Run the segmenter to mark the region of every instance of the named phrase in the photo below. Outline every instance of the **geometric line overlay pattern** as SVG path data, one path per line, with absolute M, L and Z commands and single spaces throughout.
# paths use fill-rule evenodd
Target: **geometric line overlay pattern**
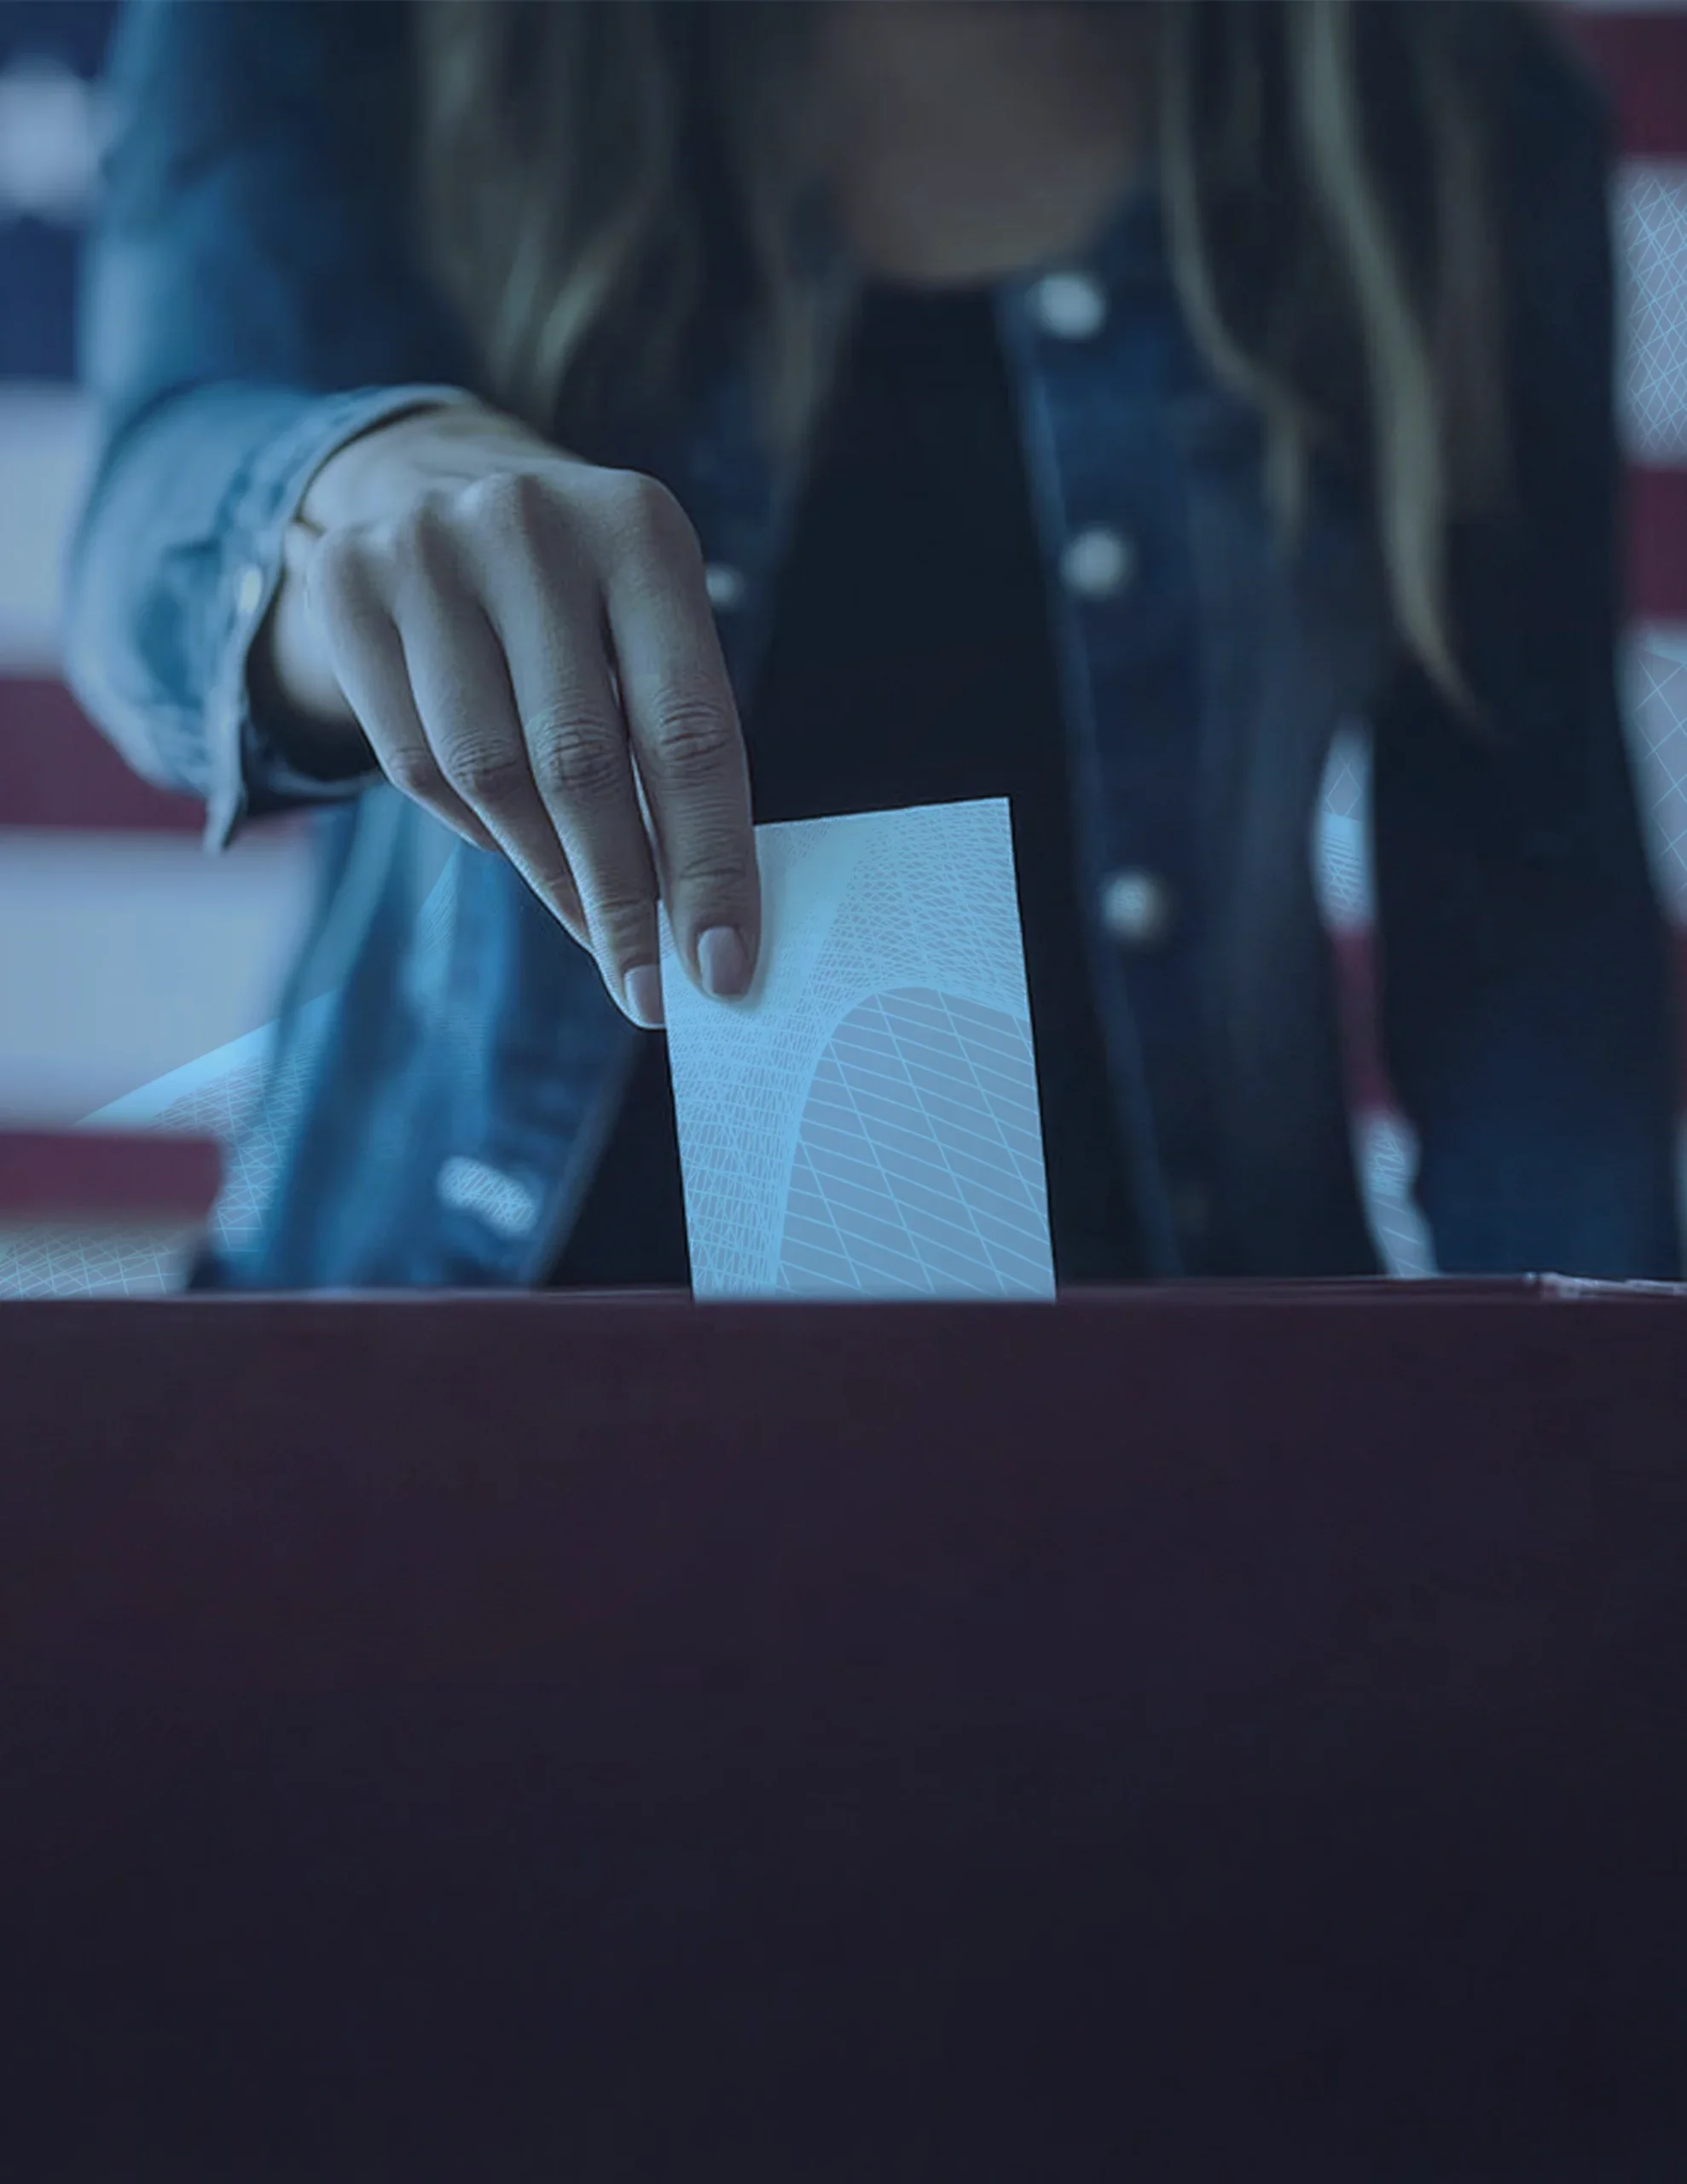
M 803 1296 L 1052 1294 L 1045 1178 L 1030 1025 L 1005 1013 L 927 988 L 884 992 L 858 1005 L 837 1029 L 816 1066 L 801 1120 L 792 1162 L 776 1280 L 780 1292 Z
M 1412 1194 L 1417 1154 L 1416 1136 L 1408 1120 L 1396 1112 L 1378 1110 L 1356 1118 L 1354 1131 L 1357 1164 L 1362 1181 L 1368 1222 L 1383 1273 L 1395 1279 L 1422 1279 L 1435 1274 L 1433 1240 Z
M 180 1289 L 199 1230 L 177 1225 L 126 1227 L 107 1221 L 78 1221 L 68 1217 L 8 1223 L 0 1230 L 0 1298 L 165 1296 Z
M 241 1061 L 162 1108 L 148 1125 L 162 1132 L 215 1136 L 222 1143 L 224 1162 L 223 1184 L 207 1228 L 213 1243 L 235 1251 L 249 1241 L 278 1182 L 281 1151 L 304 1089 L 304 1070 L 295 1066 L 280 1072 L 269 1107 L 258 1104 L 267 1064 L 263 1056 Z M 0 1232 L 0 1297 L 159 1295 L 178 1292 L 198 1236 L 169 1223 L 163 1229 L 49 1220 L 7 1224 Z
M 1687 167 L 1632 161 L 1620 170 L 1615 188 L 1621 301 L 1619 386 L 1626 450 L 1632 462 L 1668 468 L 1687 462 Z
M 1630 632 L 1625 651 L 1626 717 L 1639 803 L 1645 820 L 1655 877 L 1667 909 L 1677 924 L 1687 923 L 1687 631 L 1671 625 L 1641 625 Z

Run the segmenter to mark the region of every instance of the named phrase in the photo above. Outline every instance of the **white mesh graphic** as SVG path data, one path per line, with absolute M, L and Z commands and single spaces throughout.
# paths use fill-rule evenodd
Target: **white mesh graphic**
M 1020 1019 L 926 989 L 884 994 L 860 1005 L 839 1027 L 815 1069 L 792 1162 L 776 1281 L 781 1290 L 803 1295 L 839 1292 L 975 1294 L 1046 1292 L 1048 1264 L 1046 1184 L 1029 1025 Z
M 182 1287 L 197 1233 L 178 1223 L 125 1224 L 65 1217 L 0 1223 L 0 1298 L 151 1296 L 173 1293 Z
M 1626 451 L 1632 462 L 1676 466 L 1687 460 L 1687 166 L 1630 161 L 1620 169 L 1615 188 L 1621 301 L 1620 387 Z
M 1326 926 L 1335 932 L 1363 932 L 1374 920 L 1374 886 L 1370 838 L 1371 746 L 1369 723 L 1357 720 L 1345 723 L 1333 737 L 1313 820 L 1313 868 L 1316 897 Z
M 1625 652 L 1626 714 L 1639 802 L 1659 891 L 1674 921 L 1687 924 L 1687 628 L 1642 625 L 1629 633 Z
M 1433 1238 L 1414 1195 L 1417 1157 L 1417 1138 L 1409 1121 L 1399 1112 L 1380 1112 L 1356 1117 L 1354 1130 L 1367 1216 L 1384 1273 L 1395 1278 L 1423 1278 L 1435 1273 Z
M 1023 961 L 1006 801 L 992 799 L 761 828 L 757 832 L 762 885 L 763 938 L 755 986 L 739 1002 L 709 1001 L 687 979 L 664 923 L 664 986 L 694 1287 L 699 1296 L 806 1293 L 1054 1293 Z

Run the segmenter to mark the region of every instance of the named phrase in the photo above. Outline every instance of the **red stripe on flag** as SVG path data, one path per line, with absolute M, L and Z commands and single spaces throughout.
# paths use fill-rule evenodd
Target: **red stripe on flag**
M 1350 1113 L 1363 1113 L 1395 1107 L 1396 1102 L 1383 1063 L 1379 1034 L 1377 987 L 1377 956 L 1372 932 L 1367 928 L 1336 932 L 1331 938 Z
M 0 827 L 161 832 L 196 834 L 203 830 L 203 810 L 195 799 L 160 791 L 133 772 L 116 750 L 87 719 L 63 682 L 50 678 L 0 676 Z
M 1630 157 L 1673 161 L 1687 160 L 1687 15 L 1678 10 L 1628 12 L 1561 8 L 1557 11 L 1568 32 L 1607 84 L 1614 100 L 1620 149 Z
M 1687 621 L 1687 471 L 1634 468 L 1626 473 L 1628 540 L 1628 613 L 1642 621 Z
M 222 1152 L 218 1141 L 209 1137 L 125 1132 L 0 1130 L 0 1214 L 12 1219 L 79 1216 L 106 1219 L 142 1215 L 198 1222 L 208 1215 L 221 1184 Z

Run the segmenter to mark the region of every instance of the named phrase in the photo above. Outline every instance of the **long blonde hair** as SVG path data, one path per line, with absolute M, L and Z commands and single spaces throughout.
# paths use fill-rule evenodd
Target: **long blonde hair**
M 1186 319 L 1216 374 L 1256 404 L 1264 421 L 1271 496 L 1291 531 L 1320 450 L 1359 464 L 1370 480 L 1394 619 L 1407 649 L 1449 696 L 1467 702 L 1449 625 L 1446 555 L 1453 519 L 1492 503 L 1506 479 L 1497 195 L 1478 67 L 1495 16 L 1521 20 L 1521 0 L 1473 8 L 1437 0 L 1161 0 L 1156 10 L 1157 160 L 1172 265 Z M 786 445 L 801 442 L 823 399 L 828 364 L 800 247 L 803 210 L 815 188 L 803 65 L 812 9 L 790 0 L 420 0 L 415 11 L 415 204 L 426 254 L 482 346 L 489 380 L 507 408 L 547 433 L 632 376 L 658 393 L 700 347 L 702 327 L 739 308 L 756 332 L 772 429 Z

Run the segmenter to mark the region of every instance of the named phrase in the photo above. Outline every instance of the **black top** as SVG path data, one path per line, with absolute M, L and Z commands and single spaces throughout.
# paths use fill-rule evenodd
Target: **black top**
M 1075 904 L 1063 723 L 1019 435 L 988 289 L 923 290 L 869 287 L 798 511 L 762 672 L 745 723 L 758 823 L 983 797 L 1009 797 L 1037 1061 L 1056 1275 L 1060 1282 L 1133 1279 L 1143 1270 Z M 688 1281 L 677 1147 L 665 1054 L 652 1038 L 554 1281 L 561 1285 Z

